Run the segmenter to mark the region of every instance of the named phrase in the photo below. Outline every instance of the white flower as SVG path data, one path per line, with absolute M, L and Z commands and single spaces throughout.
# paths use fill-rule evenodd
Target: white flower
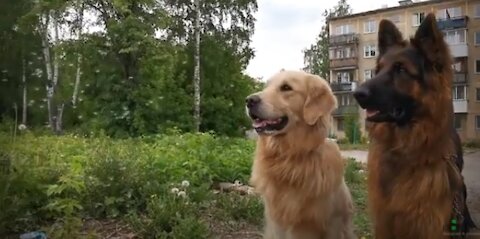
M 186 192 L 184 191 L 180 191 L 180 193 L 179 191 L 177 195 L 180 197 L 185 198 L 186 196 Z
M 361 169 L 357 172 L 361 173 L 364 173 L 364 170 Z
M 172 188 L 171 191 L 171 193 L 176 194 L 180 193 L 179 192 L 179 189 L 177 188 Z
M 185 180 L 184 181 L 183 180 L 181 184 L 182 186 L 183 187 L 189 187 L 190 184 L 189 181 Z
M 27 127 L 27 126 L 23 124 L 20 124 L 18 127 L 19 130 L 22 131 L 28 128 Z

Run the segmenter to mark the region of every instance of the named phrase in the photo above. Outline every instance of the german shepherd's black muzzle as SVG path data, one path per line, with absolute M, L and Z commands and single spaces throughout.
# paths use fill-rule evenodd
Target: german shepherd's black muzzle
M 387 71 L 379 74 L 373 78 L 365 82 L 355 89 L 353 95 L 360 107 L 366 110 L 366 120 L 373 122 L 393 122 L 401 126 L 407 124 L 412 120 L 416 106 L 415 100 L 407 94 L 400 91 L 395 83 L 395 72 Z

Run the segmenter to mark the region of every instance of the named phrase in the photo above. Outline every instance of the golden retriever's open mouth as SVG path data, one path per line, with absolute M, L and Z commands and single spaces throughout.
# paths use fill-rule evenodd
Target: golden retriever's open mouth
M 278 131 L 282 130 L 287 125 L 288 121 L 288 117 L 286 116 L 274 119 L 262 119 L 252 115 L 251 117 L 253 121 L 252 125 L 257 132 L 258 133 L 264 133 L 269 134 Z

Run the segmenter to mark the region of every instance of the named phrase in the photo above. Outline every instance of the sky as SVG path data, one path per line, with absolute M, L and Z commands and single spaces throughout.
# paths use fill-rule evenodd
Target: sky
M 315 39 L 326 20 L 321 16 L 325 9 L 329 9 L 336 5 L 337 0 L 258 0 L 258 10 L 256 14 L 256 25 L 251 45 L 255 51 L 255 56 L 250 62 L 246 70 L 247 74 L 255 78 L 262 77 L 264 80 L 283 68 L 287 70 L 298 70 L 304 67 L 302 50 L 314 43 Z M 352 8 L 354 13 L 362 12 L 380 8 L 386 3 L 388 7 L 398 6 L 398 0 L 350 0 L 349 3 Z

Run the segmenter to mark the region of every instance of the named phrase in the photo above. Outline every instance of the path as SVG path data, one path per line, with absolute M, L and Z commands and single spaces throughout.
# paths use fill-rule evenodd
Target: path
M 467 186 L 468 196 L 467 201 L 471 213 L 477 226 L 480 229 L 480 150 L 473 152 L 466 152 L 464 156 L 464 168 L 462 173 L 464 177 Z M 360 150 L 350 150 L 348 151 L 342 151 L 342 155 L 345 157 L 350 157 L 354 158 L 359 161 L 366 163 L 367 159 L 368 152 Z M 468 238 L 480 238 L 480 230 L 475 231 L 476 235 Z

